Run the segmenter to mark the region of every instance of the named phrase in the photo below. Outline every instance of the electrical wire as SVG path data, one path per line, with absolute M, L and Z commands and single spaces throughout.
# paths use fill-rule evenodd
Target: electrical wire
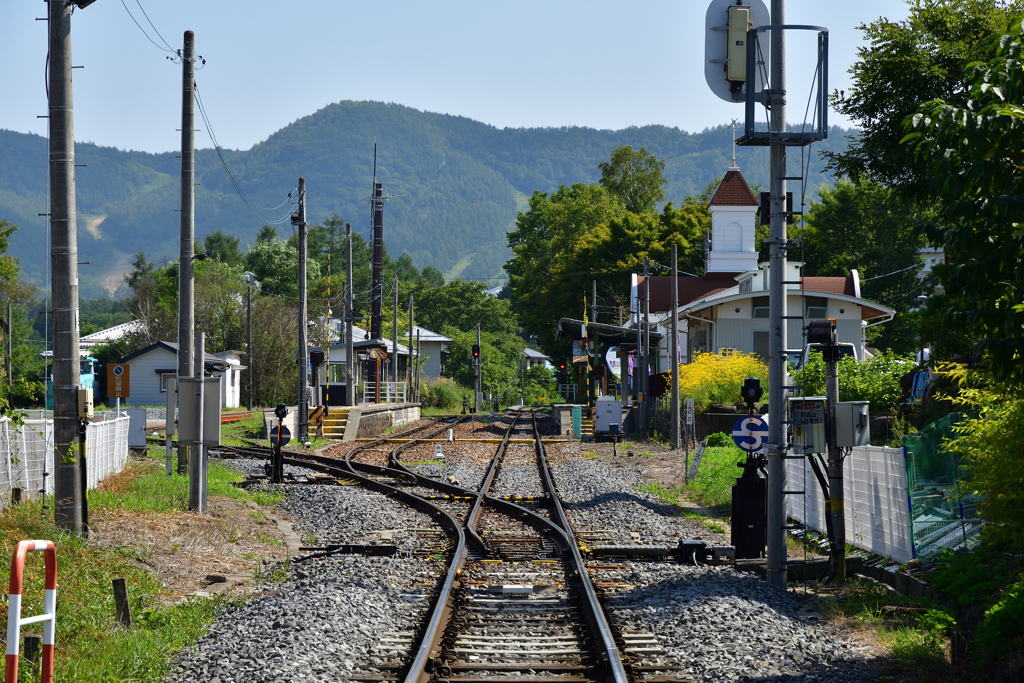
M 195 84 L 194 90 L 197 107 L 205 124 L 208 135 L 214 146 L 215 152 L 227 177 L 235 192 L 253 215 L 260 220 L 271 225 L 279 225 L 291 219 L 292 209 L 298 202 L 297 195 L 293 200 L 292 193 L 288 193 L 288 198 L 276 207 L 264 207 L 251 200 L 238 183 L 230 169 L 223 154 L 223 150 L 218 141 L 200 95 L 198 84 Z M 269 219 L 259 213 L 257 209 L 268 212 L 278 209 L 290 203 L 289 211 L 279 218 Z
M 146 18 L 157 34 L 164 43 L 166 47 L 159 44 L 150 36 L 132 14 L 124 0 L 121 0 L 121 3 L 127 13 L 143 35 L 155 46 L 162 51 L 171 53 L 172 55 L 179 56 L 178 52 L 169 46 L 150 21 L 147 14 Z M 143 13 L 145 16 L 145 12 L 143 9 Z M 139 6 L 141 10 L 141 4 Z

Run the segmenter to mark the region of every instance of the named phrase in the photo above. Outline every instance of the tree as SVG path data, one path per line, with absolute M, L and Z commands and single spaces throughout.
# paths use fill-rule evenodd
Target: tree
M 246 262 L 249 270 L 253 272 L 261 284 L 261 289 L 265 294 L 277 295 L 296 301 L 298 297 L 298 250 L 284 242 L 275 239 L 270 241 L 260 240 L 246 253 Z M 319 262 L 307 258 L 307 282 L 312 282 L 320 278 Z
M 627 210 L 634 213 L 645 213 L 654 211 L 658 202 L 665 198 L 664 188 L 665 180 L 663 174 L 665 163 L 643 147 L 635 151 L 631 145 L 617 147 L 612 153 L 610 160 L 598 163 L 602 176 L 599 184 L 613 194 L 621 198 Z
M 980 347 L 987 351 L 996 379 L 1017 384 L 1024 382 L 1024 365 L 1020 349 L 1024 343 L 1024 234 L 1021 225 L 1024 208 L 1024 84 L 1022 30 L 1018 19 L 1010 24 L 1009 34 L 990 38 L 979 48 L 987 60 L 972 64 L 965 75 L 969 88 L 965 105 L 934 99 L 906 122 L 909 132 L 904 143 L 929 170 L 930 187 L 944 207 L 944 223 L 928 227 L 930 242 L 943 245 L 952 266 L 941 271 L 943 285 L 954 306 L 949 313 L 948 324 L 972 327 L 983 339 Z
M 244 261 L 243 255 L 239 248 L 240 239 L 226 234 L 219 229 L 206 235 L 203 241 L 203 248 L 205 252 L 211 255 L 218 261 L 232 267 L 240 266 Z
M 1019 2 L 1003 3 L 990 0 L 916 0 L 910 3 L 909 18 L 896 22 L 883 18 L 861 27 L 868 46 L 858 49 L 859 60 L 850 68 L 853 84 L 849 92 L 835 94 L 829 99 L 838 112 L 849 117 L 862 130 L 843 153 L 825 153 L 827 168 L 838 176 L 865 177 L 880 181 L 922 200 L 928 199 L 927 169 L 910 148 L 899 144 L 904 135 L 903 120 L 917 111 L 921 102 L 938 98 L 950 104 L 964 104 L 969 90 L 963 75 L 967 64 L 984 56 L 985 37 L 1003 31 L 1009 17 L 1020 6 Z
M 486 332 L 514 334 L 519 330 L 518 320 L 509 302 L 489 296 L 486 292 L 486 286 L 481 283 L 461 280 L 455 280 L 442 286 L 420 291 L 417 297 L 415 314 L 418 324 L 435 331 L 455 330 L 463 332 L 475 332 L 477 322 L 481 322 L 481 329 Z
M 856 268 L 862 281 L 862 297 L 893 307 L 899 313 L 892 321 L 868 331 L 877 347 L 910 354 L 918 347 L 919 337 L 915 318 L 908 313 L 917 306 L 916 297 L 924 291 L 934 289 L 935 277 L 924 283 L 920 277 L 921 269 L 912 267 L 923 262 L 918 251 L 924 245 L 923 228 L 934 216 L 931 204 L 903 198 L 895 191 L 875 181 L 863 179 L 853 181 L 839 180 L 833 188 L 821 188 L 819 201 L 812 204 L 806 217 L 804 258 L 806 276 L 844 276 Z
M 242 281 L 242 269 L 218 261 L 197 263 L 195 281 L 195 325 L 206 333 L 208 351 L 217 352 L 240 346 L 244 337 L 244 296 L 246 287 Z
M 440 287 L 445 284 L 444 277 L 440 270 L 432 266 L 425 266 L 422 270 L 418 284 L 420 288 Z
M 262 242 L 272 242 L 277 240 L 277 231 L 275 227 L 266 223 L 260 230 L 256 238 L 256 243 L 258 244 Z

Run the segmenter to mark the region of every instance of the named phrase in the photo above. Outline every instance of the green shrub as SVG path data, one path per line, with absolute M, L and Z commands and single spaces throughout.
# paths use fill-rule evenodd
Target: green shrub
M 734 445 L 731 441 L 726 446 L 706 448 L 696 476 L 684 489 L 689 498 L 697 500 L 700 504 L 711 507 L 731 508 L 731 487 L 735 484 L 735 480 L 742 472 L 736 465 L 746 459 L 746 454 Z
M 710 434 L 707 438 L 707 447 L 711 448 L 716 447 L 728 447 L 734 445 L 733 439 L 728 435 L 722 432 Z
M 463 398 L 467 398 L 472 405 L 473 390 L 465 387 L 448 378 L 441 378 L 437 379 L 422 380 L 420 393 L 422 406 L 429 408 L 436 408 L 444 410 L 461 410 Z
M 851 357 L 844 357 L 838 362 L 839 401 L 869 401 L 871 410 L 888 411 L 898 406 L 902 392 L 899 379 L 914 367 L 913 360 L 887 351 L 862 363 Z M 794 383 L 801 385 L 806 396 L 825 396 L 825 365 L 822 353 L 811 353 L 808 361 L 803 368 L 793 374 Z

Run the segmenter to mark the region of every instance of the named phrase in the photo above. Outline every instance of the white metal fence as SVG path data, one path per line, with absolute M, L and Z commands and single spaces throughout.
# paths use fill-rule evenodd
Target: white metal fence
M 906 463 L 903 449 L 878 447 L 857 447 L 844 460 L 844 493 L 846 541 L 856 547 L 904 563 L 914 557 L 908 490 Z M 820 486 L 808 462 L 788 460 L 786 471 L 786 491 L 806 490 L 806 495 L 787 495 L 788 516 L 818 531 L 825 531 L 824 501 Z
M 36 499 L 45 488 L 48 495 L 53 493 L 53 421 L 45 419 L 28 419 L 20 426 L 12 425 L 8 417 L 0 420 L 0 510 L 10 504 L 13 488 L 21 488 L 23 498 Z M 88 424 L 86 432 L 87 487 L 94 488 L 107 477 L 122 470 L 128 458 L 129 417 Z
M 407 382 L 401 381 L 399 382 L 380 382 L 379 402 L 406 402 Z M 371 402 L 377 400 L 376 391 L 376 383 L 368 381 L 364 385 L 362 395 L 363 402 Z

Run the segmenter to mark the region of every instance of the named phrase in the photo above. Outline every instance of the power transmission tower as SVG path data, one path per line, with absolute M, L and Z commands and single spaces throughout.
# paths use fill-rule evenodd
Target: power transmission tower
M 193 31 L 184 31 L 182 62 L 183 72 L 182 87 L 181 166 L 180 227 L 178 334 L 178 359 L 177 373 L 180 398 L 181 377 L 193 377 L 195 372 L 193 343 L 195 331 L 194 326 L 194 184 L 195 173 L 194 156 L 194 64 L 195 56 Z M 183 443 L 193 435 L 179 434 L 178 458 L 177 469 L 179 474 L 185 474 L 190 448 Z

